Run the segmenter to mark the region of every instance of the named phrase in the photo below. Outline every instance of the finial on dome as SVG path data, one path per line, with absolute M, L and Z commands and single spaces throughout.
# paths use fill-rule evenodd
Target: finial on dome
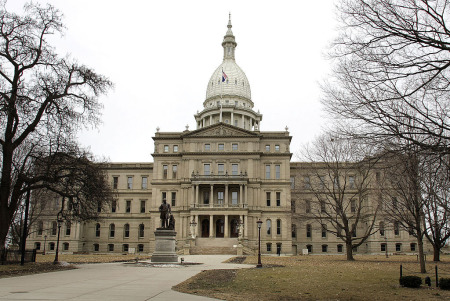
M 229 19 L 228 26 L 226 27 L 231 28 L 232 27 L 231 20 L 231 12 L 229 12 Z
M 231 12 L 229 12 L 229 19 L 227 27 L 228 29 L 224 38 L 222 45 L 224 49 L 224 60 L 226 59 L 230 59 L 234 60 L 235 58 L 234 54 L 237 44 L 231 28 L 232 28 L 231 19 Z

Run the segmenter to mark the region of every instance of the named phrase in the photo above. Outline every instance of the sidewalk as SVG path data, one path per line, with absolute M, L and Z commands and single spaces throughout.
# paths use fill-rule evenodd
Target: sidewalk
M 191 255 L 182 256 L 186 262 L 204 263 L 200 265 L 161 267 L 154 267 L 131 264 L 116 263 L 102 264 L 88 264 L 78 265 L 78 269 L 17 277 L 0 279 L 0 300 L 153 300 L 157 301 L 168 300 L 172 301 L 179 300 L 216 300 L 208 298 L 171 291 L 171 287 L 195 275 L 203 270 L 218 269 L 229 269 L 253 267 L 248 265 L 234 264 L 222 264 L 224 260 L 233 257 L 228 255 Z

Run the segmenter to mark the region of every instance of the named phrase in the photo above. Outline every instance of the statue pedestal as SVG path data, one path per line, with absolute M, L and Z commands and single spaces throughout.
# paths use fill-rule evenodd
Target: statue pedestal
M 162 263 L 174 263 L 178 262 L 178 256 L 175 251 L 176 243 L 176 232 L 173 230 L 164 229 L 158 228 L 155 232 L 155 250 L 152 255 L 151 262 Z

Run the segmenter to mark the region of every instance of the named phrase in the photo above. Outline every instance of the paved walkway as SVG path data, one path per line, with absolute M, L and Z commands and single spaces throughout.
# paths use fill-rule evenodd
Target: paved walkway
M 226 264 L 221 263 L 232 256 L 224 255 L 189 255 L 184 257 L 186 262 L 195 262 L 204 264 L 187 266 L 157 267 L 118 263 L 100 264 L 88 264 L 78 265 L 79 269 L 0 279 L 0 300 L 136 300 L 153 300 L 157 301 L 168 300 L 174 301 L 179 300 L 216 300 L 208 298 L 171 291 L 171 287 L 195 275 L 203 270 L 216 269 L 230 269 L 252 267 L 248 265 Z

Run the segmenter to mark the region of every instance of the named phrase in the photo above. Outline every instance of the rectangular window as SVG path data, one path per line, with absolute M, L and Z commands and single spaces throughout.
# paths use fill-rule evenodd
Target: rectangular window
M 326 213 L 326 205 L 324 201 L 320 201 L 321 214 L 322 213 Z
M 281 205 L 281 192 L 276 192 L 276 206 L 280 207 Z
M 415 250 L 416 252 L 416 243 L 411 243 L 410 246 L 410 250 L 414 252 Z
M 97 252 L 99 251 L 99 244 L 94 244 L 94 251 Z
M 277 221 L 277 235 L 281 235 L 281 221 L 279 218 Z
M 399 235 L 399 222 L 394 222 L 394 233 L 395 235 Z
M 267 243 L 266 246 L 266 250 L 267 252 L 271 252 L 272 250 L 272 244 L 271 243 Z
M 204 190 L 203 195 L 204 204 L 209 204 L 209 198 L 210 194 L 209 191 L 205 191 Z
M 114 244 L 108 244 L 108 250 L 109 252 L 113 252 L 114 250 Z
M 266 152 L 270 152 L 270 145 L 265 145 L 265 150 Z
M 139 244 L 138 247 L 138 252 L 140 253 L 144 252 L 144 245 L 143 244 Z
M 128 252 L 129 248 L 129 245 L 127 244 L 123 244 L 123 252 Z
M 204 175 L 210 175 L 210 164 L 204 164 Z
M 305 200 L 305 212 L 307 213 L 311 213 L 311 201 L 309 200 Z
M 237 205 L 238 203 L 238 192 L 236 191 L 232 191 L 232 205 Z
M 266 192 L 266 204 L 267 206 L 271 206 L 271 192 Z
M 264 178 L 269 179 L 270 179 L 270 165 L 266 165 L 265 168 L 266 177 Z
M 339 244 L 338 246 L 337 244 L 337 251 L 338 253 L 342 253 L 343 251 L 343 245 Z
M 55 236 L 57 232 L 57 222 L 54 221 L 52 222 L 51 235 Z
M 351 212 L 354 213 L 356 212 L 356 202 L 353 198 L 350 202 L 351 204 Z
M 319 176 L 319 184 L 321 189 L 324 189 L 325 187 L 325 176 Z
M 280 179 L 280 165 L 275 165 L 275 171 L 276 179 Z
M 267 235 L 270 235 L 271 233 L 271 220 L 267 220 L 266 223 Z
M 291 200 L 291 211 L 292 213 L 296 213 L 296 204 L 295 200 Z
M 232 175 L 238 175 L 238 164 L 232 164 Z
M 387 244 L 383 243 L 382 242 L 380 251 L 382 252 L 386 252 L 386 245 Z
M 218 191 L 218 204 L 223 204 L 224 198 L 224 192 L 222 191 Z
M 306 227 L 306 236 L 307 238 L 311 238 L 312 234 L 312 228 L 310 224 L 307 224 Z
M 116 212 L 117 206 L 117 201 L 115 200 L 113 200 L 111 204 L 111 212 L 114 213 Z
M 177 177 L 177 165 L 173 165 L 172 168 L 172 179 L 176 179 Z
M 146 202 L 145 200 L 141 200 L 140 205 L 140 213 L 145 213 L 146 211 Z
M 165 201 L 167 201 L 166 196 L 167 198 L 167 193 L 166 192 L 162 192 L 162 202 Z
M 70 236 L 71 232 L 71 224 L 70 222 L 66 222 L 66 229 L 65 234 L 66 236 Z
M 353 223 L 351 227 L 352 231 L 352 237 L 357 237 L 356 225 L 354 224 Z
M 237 151 L 238 149 L 238 144 L 237 143 L 233 143 L 232 145 L 232 149 L 233 151 Z
M 113 189 L 118 189 L 118 177 L 113 177 Z
M 280 151 L 280 145 L 275 145 L 275 151 L 278 152 Z
M 148 185 L 148 178 L 146 177 L 142 177 L 142 183 L 141 188 L 144 190 L 146 190 Z
M 163 165 L 163 179 L 167 179 L 168 177 L 168 165 Z
M 220 151 L 224 151 L 224 144 L 223 143 L 219 143 L 218 146 L 218 150 Z
M 131 200 L 127 200 L 126 203 L 126 213 L 130 213 L 131 211 Z
M 204 147 L 205 152 L 206 151 L 210 151 L 210 144 L 205 144 Z
M 129 176 L 127 179 L 127 189 L 132 189 L 133 185 L 133 177 Z
M 322 238 L 326 238 L 327 236 L 327 225 L 322 225 Z
M 290 177 L 291 189 L 295 189 L 295 177 Z
M 355 187 L 355 177 L 353 176 L 349 176 L 349 187 L 350 189 L 354 189 Z
M 225 168 L 224 164 L 218 164 L 218 173 L 219 175 L 223 175 L 225 174 L 224 170 Z
M 176 153 L 178 152 L 178 145 L 174 145 L 173 148 L 173 152 Z
M 169 146 L 168 145 L 164 145 L 164 151 L 165 153 L 169 152 Z
M 172 207 L 176 206 L 176 192 L 172 192 L 171 195 L 171 206 L 174 206 Z
M 328 246 L 326 245 L 322 245 L 322 252 L 326 253 L 327 251 Z
M 396 243 L 396 252 L 401 252 L 401 245 L 403 244 L 399 243 Z
M 304 188 L 305 189 L 311 189 L 311 184 L 310 177 L 308 176 L 304 176 L 303 180 Z

